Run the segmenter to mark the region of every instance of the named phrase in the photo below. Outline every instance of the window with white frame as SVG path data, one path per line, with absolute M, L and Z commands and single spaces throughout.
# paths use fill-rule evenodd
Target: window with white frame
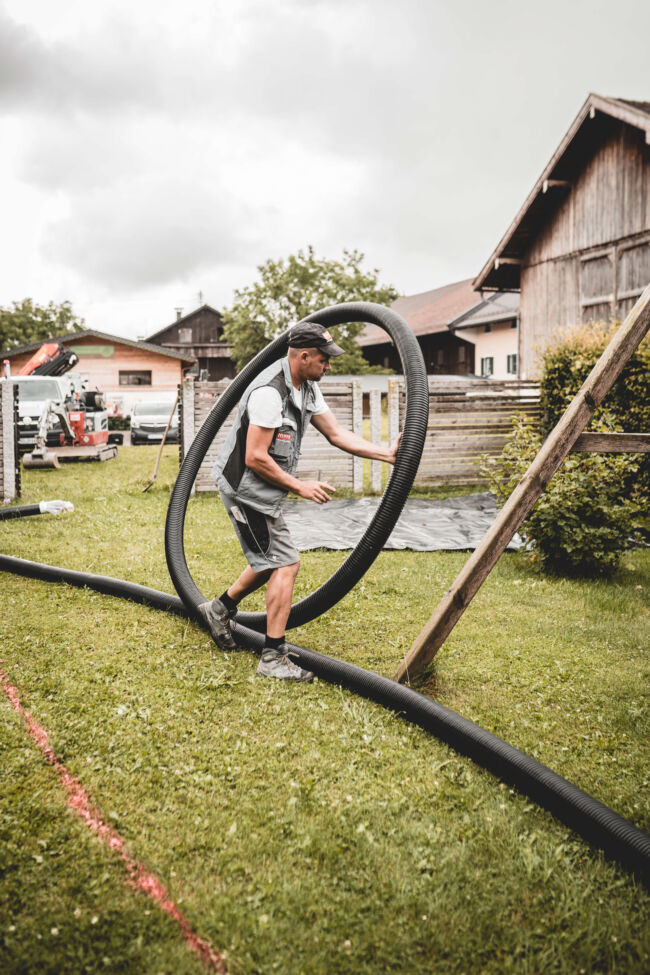
M 511 375 L 517 375 L 518 367 L 518 357 L 517 353 L 507 354 L 507 373 Z
M 119 385 L 152 385 L 152 374 L 151 370 L 147 370 L 127 371 L 119 370 Z
M 492 355 L 487 357 L 481 357 L 481 377 L 487 377 L 492 376 L 494 371 L 494 359 Z

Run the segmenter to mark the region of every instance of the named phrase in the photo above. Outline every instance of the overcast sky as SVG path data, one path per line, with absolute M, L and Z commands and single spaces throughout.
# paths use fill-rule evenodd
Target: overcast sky
M 0 306 L 29 296 L 39 303 L 69 299 L 89 327 L 129 337 L 147 336 L 174 320 L 176 306 L 188 313 L 203 300 L 220 309 L 232 302 L 234 289 L 255 281 L 257 265 L 313 244 L 319 256 L 339 259 L 344 248 L 364 251 L 367 267 L 379 267 L 382 279 L 409 295 L 478 274 L 590 92 L 650 101 L 650 1 L 547 0 L 543 3 L 505 0 L 67 0 L 0 0 Z

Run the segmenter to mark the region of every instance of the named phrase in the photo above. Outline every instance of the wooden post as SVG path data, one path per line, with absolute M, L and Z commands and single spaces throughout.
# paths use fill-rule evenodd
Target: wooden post
M 520 526 L 532 509 L 553 475 L 571 450 L 599 405 L 650 328 L 650 284 L 645 290 L 607 347 L 553 431 L 549 435 L 526 473 L 507 501 L 479 546 L 471 556 L 415 641 L 393 677 L 396 681 L 410 680 L 422 672 L 442 645 Z
M 381 412 L 381 390 L 377 389 L 372 389 L 369 394 L 370 412 L 370 440 L 376 445 L 381 444 L 382 437 L 381 434 L 382 419 Z M 377 494 L 381 491 L 382 464 L 378 461 L 370 461 L 371 475 L 371 490 Z
M 399 402 L 401 387 L 401 380 L 397 378 L 388 379 L 387 415 L 388 413 L 388 440 L 389 444 L 393 444 L 399 433 Z
M 362 436 L 363 430 L 363 394 L 361 384 L 359 380 L 352 380 L 352 429 L 355 434 Z M 353 472 L 353 492 L 361 494 L 363 491 L 363 459 L 354 455 L 352 458 Z
M 183 379 L 181 388 L 180 401 L 180 429 L 179 460 L 181 465 L 188 452 L 197 432 L 195 416 L 195 386 L 193 377 L 189 376 Z M 196 481 L 192 487 L 192 496 L 196 491 Z
M 3 380 L 0 385 L 0 499 L 6 499 L 13 500 L 18 492 L 16 464 L 16 442 L 18 435 L 18 429 L 15 420 L 15 399 L 17 395 L 17 385 Z

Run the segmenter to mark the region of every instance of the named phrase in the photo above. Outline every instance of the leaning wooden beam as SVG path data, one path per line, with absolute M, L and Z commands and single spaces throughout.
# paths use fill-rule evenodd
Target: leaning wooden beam
M 423 671 L 445 640 L 500 557 L 514 534 L 531 511 L 553 475 L 571 450 L 599 405 L 650 328 L 650 284 L 645 290 L 607 347 L 553 431 L 548 436 L 530 467 L 501 510 L 495 521 L 452 585 L 415 641 L 394 675 L 395 681 L 411 680 Z

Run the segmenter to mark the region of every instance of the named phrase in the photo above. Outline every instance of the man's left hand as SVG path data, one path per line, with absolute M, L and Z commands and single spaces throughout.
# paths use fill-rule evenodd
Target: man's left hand
M 402 433 L 400 433 L 394 442 L 390 445 L 389 450 L 389 457 L 387 458 L 387 462 L 393 464 L 395 463 L 399 446 L 402 438 Z

